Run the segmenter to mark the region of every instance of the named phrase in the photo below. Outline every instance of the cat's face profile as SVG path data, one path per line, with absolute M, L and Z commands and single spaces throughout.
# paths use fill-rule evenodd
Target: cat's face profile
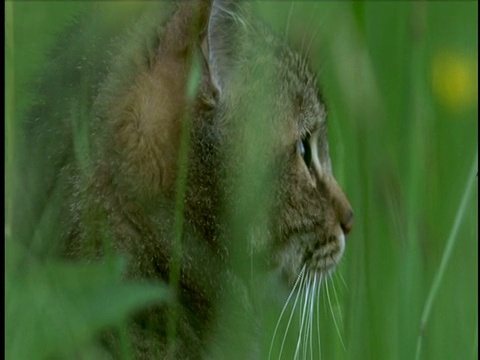
M 180 291 L 180 301 L 190 317 L 181 324 L 184 334 L 179 336 L 190 344 L 181 351 L 196 353 L 213 317 L 212 313 L 224 288 L 224 276 L 231 276 L 232 254 L 240 248 L 247 257 L 243 263 L 260 258 L 262 269 L 277 270 L 290 288 L 301 273 L 319 282 L 335 268 L 345 250 L 345 237 L 352 227 L 352 209 L 332 174 L 327 138 L 326 111 L 317 80 L 304 58 L 258 20 L 250 10 L 248 2 L 225 0 L 191 0 L 177 3 L 172 13 L 160 27 L 154 14 L 141 22 L 140 31 L 120 44 L 120 51 L 100 88 L 94 107 L 95 116 L 92 134 L 95 170 L 91 180 L 79 195 L 81 206 L 69 206 L 78 212 L 100 211 L 107 214 L 106 218 L 116 249 L 130 254 L 134 260 L 130 263 L 129 276 L 158 278 L 169 281 L 172 252 L 179 212 L 183 215 Z M 81 213 L 73 216 L 81 235 L 73 239 L 72 254 L 80 247 L 74 244 L 93 236 L 88 225 L 83 226 Z M 161 331 L 164 320 L 152 320 Z
M 302 269 L 311 274 L 327 275 L 332 271 L 342 257 L 345 247 L 345 237 L 352 227 L 353 212 L 347 199 L 334 178 L 330 160 L 327 136 L 327 116 L 317 80 L 304 58 L 292 49 L 283 41 L 272 35 L 270 30 L 250 17 L 248 13 L 239 6 L 229 2 L 221 6 L 215 1 L 210 13 L 204 53 L 209 68 L 210 78 L 217 96 L 213 119 L 215 126 L 222 129 L 223 139 L 222 147 L 229 155 L 227 167 L 234 178 L 246 173 L 258 182 L 266 181 L 270 185 L 255 201 L 259 202 L 270 201 L 270 205 L 261 209 L 270 212 L 267 240 L 252 237 L 252 248 L 266 249 L 272 265 L 278 269 L 291 285 Z M 254 186 L 246 192 L 256 191 Z

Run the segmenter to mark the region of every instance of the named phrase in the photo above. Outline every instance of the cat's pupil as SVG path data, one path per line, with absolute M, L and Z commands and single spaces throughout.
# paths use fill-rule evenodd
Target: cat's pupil
M 310 169 L 311 166 L 312 156 L 308 137 L 307 139 L 303 139 L 298 141 L 297 144 L 297 148 L 299 153 L 302 157 L 307 167 Z

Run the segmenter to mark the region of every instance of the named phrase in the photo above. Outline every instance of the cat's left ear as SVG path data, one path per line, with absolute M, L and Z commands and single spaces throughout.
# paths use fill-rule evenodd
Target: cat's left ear
M 201 46 L 202 52 L 208 66 L 211 82 L 216 91 L 220 94 L 224 92 L 226 85 L 230 81 L 231 71 L 235 66 L 241 36 L 247 25 L 246 18 L 246 8 L 242 1 L 228 0 L 213 0 L 208 17 L 208 24 L 201 39 Z

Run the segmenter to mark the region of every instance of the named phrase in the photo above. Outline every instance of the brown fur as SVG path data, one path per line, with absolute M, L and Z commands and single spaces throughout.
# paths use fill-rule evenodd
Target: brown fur
M 67 255 L 74 257 L 99 256 L 103 254 L 104 235 L 108 233 L 115 251 L 131 256 L 127 277 L 169 280 L 172 262 L 172 243 L 175 236 L 175 198 L 183 195 L 179 190 L 179 151 L 185 117 L 191 116 L 190 140 L 188 153 L 181 263 L 178 296 L 180 311 L 175 344 L 167 344 L 166 327 L 170 314 L 170 307 L 154 307 L 137 315 L 131 326 L 136 358 L 198 359 L 209 353 L 215 338 L 220 299 L 224 297 L 230 282 L 241 284 L 244 278 L 231 253 L 259 258 L 265 267 L 279 269 L 287 284 L 291 285 L 304 265 L 309 272 L 326 273 L 331 272 L 342 255 L 344 244 L 340 238 L 352 229 L 352 212 L 348 201 L 332 175 L 327 143 L 325 106 L 320 98 L 317 81 L 302 56 L 293 51 L 253 16 L 243 2 L 195 0 L 180 2 L 164 22 L 146 22 L 139 33 L 125 39 L 116 58 L 94 96 L 91 125 L 88 134 L 91 145 L 91 159 L 86 169 L 72 161 L 61 168 L 68 178 L 65 188 L 66 229 L 63 236 Z M 196 98 L 192 100 L 187 98 L 187 86 L 194 63 L 201 72 Z M 317 154 L 311 162 L 297 150 L 302 142 Z M 117 345 L 114 336 L 107 336 L 107 341 L 114 350 Z

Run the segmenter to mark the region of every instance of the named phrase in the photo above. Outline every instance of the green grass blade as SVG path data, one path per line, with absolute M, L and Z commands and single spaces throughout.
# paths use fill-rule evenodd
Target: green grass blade
M 436 274 L 431 288 L 428 294 L 422 314 L 421 319 L 417 343 L 416 356 L 416 360 L 420 359 L 421 350 L 423 337 L 426 325 L 430 315 L 433 306 L 433 302 L 435 299 L 441 284 L 446 268 L 451 257 L 461 223 L 464 217 L 468 202 L 471 197 L 473 186 L 477 179 L 478 167 L 478 149 L 473 161 L 470 172 L 467 179 L 467 183 L 465 189 L 454 223 L 443 254 L 439 268 Z

